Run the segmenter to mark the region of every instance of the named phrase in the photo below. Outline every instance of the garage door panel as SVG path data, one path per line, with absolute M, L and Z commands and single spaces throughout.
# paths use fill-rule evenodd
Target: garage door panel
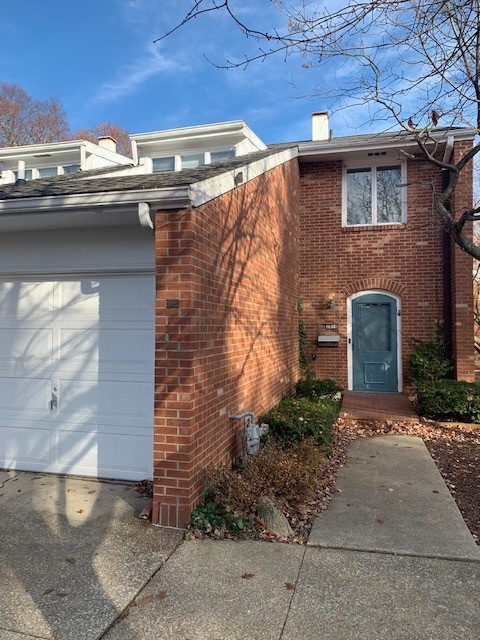
M 50 462 L 51 442 L 51 430 L 47 427 L 42 428 L 37 423 L 32 423 L 30 427 L 25 422 L 20 426 L 4 424 L 2 420 L 0 424 L 1 433 L 0 444 L 0 467 L 7 468 L 22 468 L 28 465 L 28 468 L 45 469 Z
M 152 455 L 152 436 L 121 433 L 116 433 L 114 440 L 110 433 L 93 433 L 89 430 L 81 431 L 63 431 L 59 431 L 58 472 L 64 472 L 67 468 L 69 473 L 76 473 L 84 475 L 98 475 L 106 477 L 135 479 L 140 480 L 152 474 L 149 462 Z
M 53 357 L 53 330 L 33 327 L 23 329 L 15 327 L 0 327 L 0 363 L 14 361 L 11 363 L 17 365 L 19 364 L 28 365 L 33 363 L 51 364 Z
M 95 314 L 101 319 L 106 314 L 141 313 L 153 310 L 153 288 L 151 291 L 149 284 L 150 278 L 141 279 L 124 276 L 122 277 L 85 278 L 78 280 L 65 280 L 60 282 L 60 305 L 64 312 L 74 311 L 80 307 L 83 314 Z
M 33 413 L 40 419 L 51 415 L 50 405 L 52 389 L 51 378 L 0 377 L 0 416 L 7 414 L 21 418 L 24 414 Z
M 79 420 L 93 418 L 99 422 L 105 421 L 110 423 L 117 420 L 121 423 L 128 422 L 132 427 L 139 424 L 143 426 L 150 421 L 153 398 L 153 386 L 148 383 L 122 382 L 101 380 L 77 380 L 59 379 L 59 409 L 62 419 L 69 420 L 75 418 Z
M 21 317 L 32 317 L 34 314 L 42 312 L 52 312 L 55 306 L 54 295 L 54 283 L 50 281 L 36 280 L 13 280 L 0 282 L 0 317 L 8 316 Z
M 100 329 L 85 331 L 85 328 L 65 329 L 60 329 L 60 366 L 64 367 L 67 363 L 70 369 L 72 364 L 80 370 L 91 363 L 105 371 L 109 369 L 123 371 L 126 367 L 131 373 L 144 372 L 146 367 L 153 366 L 153 350 L 152 329 L 114 329 L 105 327 Z

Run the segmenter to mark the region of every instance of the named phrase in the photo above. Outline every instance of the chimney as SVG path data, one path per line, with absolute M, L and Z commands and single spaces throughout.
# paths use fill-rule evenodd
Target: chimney
M 323 141 L 329 139 L 329 129 L 328 112 L 314 112 L 312 115 L 312 141 Z
M 116 152 L 117 150 L 117 143 L 115 139 L 113 137 L 109 136 L 101 136 L 99 137 L 98 138 L 98 144 L 99 146 L 112 152 Z

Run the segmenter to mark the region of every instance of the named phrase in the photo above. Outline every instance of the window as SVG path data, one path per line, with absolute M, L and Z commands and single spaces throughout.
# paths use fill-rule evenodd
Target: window
M 174 155 L 169 157 L 158 157 L 152 158 L 153 170 L 154 173 L 175 171 L 175 159 Z
M 56 176 L 58 173 L 57 167 L 44 167 L 38 169 L 38 174 L 39 178 L 44 178 Z
M 70 165 L 64 165 L 63 168 L 64 174 L 69 174 L 77 172 L 80 168 L 80 164 L 74 164 Z
M 26 169 L 25 172 L 25 180 L 31 180 L 32 178 L 32 169 Z M 14 170 L 16 171 L 13 171 L 14 177 L 14 182 L 15 180 L 15 183 L 18 178 L 18 171 Z
M 198 154 L 181 155 L 181 168 L 184 169 L 195 168 L 201 166 L 205 164 L 205 153 L 196 153 Z
M 347 226 L 401 223 L 405 220 L 404 209 L 404 189 L 400 186 L 404 180 L 402 176 L 402 165 L 380 165 L 363 168 L 347 168 L 345 176 L 345 222 Z
M 210 155 L 211 157 L 211 162 L 214 162 L 232 158 L 235 156 L 235 150 L 233 149 L 224 149 L 226 150 L 212 151 Z

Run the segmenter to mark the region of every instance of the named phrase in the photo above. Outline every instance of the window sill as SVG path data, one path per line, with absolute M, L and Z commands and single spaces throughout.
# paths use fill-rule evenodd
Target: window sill
M 402 231 L 406 229 L 407 223 L 390 223 L 392 224 L 369 225 L 347 226 L 343 226 L 341 230 L 344 233 L 354 233 L 369 232 Z

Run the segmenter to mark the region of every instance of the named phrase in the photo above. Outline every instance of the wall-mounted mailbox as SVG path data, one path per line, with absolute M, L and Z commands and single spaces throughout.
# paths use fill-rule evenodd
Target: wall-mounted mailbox
M 319 335 L 317 338 L 317 345 L 320 347 L 328 346 L 332 347 L 337 347 L 340 339 L 340 335 Z

